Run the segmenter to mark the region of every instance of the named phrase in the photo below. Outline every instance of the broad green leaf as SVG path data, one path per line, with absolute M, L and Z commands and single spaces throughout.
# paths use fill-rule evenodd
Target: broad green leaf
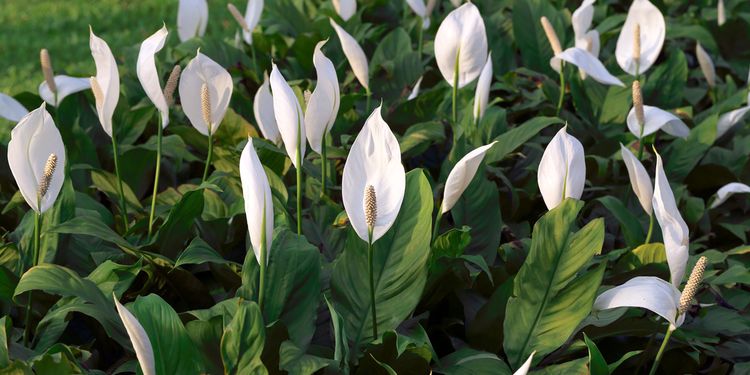
M 200 361 L 201 357 L 192 342 L 183 324 L 174 309 L 158 295 L 151 294 L 144 297 L 138 297 L 135 302 L 127 306 L 143 327 L 146 332 L 153 347 L 156 372 L 159 375 L 184 374 L 195 374 L 203 370 L 204 364 Z
M 0 318 L 0 369 L 3 369 L 10 365 L 9 348 L 9 340 L 12 327 L 12 323 L 10 317 L 6 316 Z
M 512 129 L 494 139 L 497 142 L 487 153 L 484 160 L 487 165 L 501 160 L 506 156 L 519 147 L 523 145 L 531 139 L 539 134 L 545 128 L 553 124 L 562 124 L 563 121 L 555 117 L 535 117 Z
M 349 354 L 348 337 L 346 333 L 346 323 L 342 317 L 335 309 L 333 304 L 326 295 L 323 295 L 331 317 L 331 321 L 333 329 L 334 345 L 334 362 L 338 364 L 338 370 L 348 374 L 348 362 Z
M 579 359 L 560 364 L 551 365 L 540 370 L 532 372 L 533 375 L 547 375 L 572 374 L 580 375 L 589 374 L 588 363 L 588 358 L 584 357 Z
M 190 237 L 191 229 L 203 211 L 204 202 L 202 189 L 186 192 L 180 200 L 171 210 L 164 223 L 160 225 L 156 237 L 156 242 L 161 244 L 161 253 L 171 259 L 175 259 L 186 240 Z
M 602 354 L 596 345 L 588 336 L 584 334 L 584 340 L 588 350 L 590 375 L 609 375 L 610 371 L 605 360 L 602 355 Z
M 331 361 L 330 359 L 323 358 L 308 354 L 299 348 L 291 341 L 286 341 L 281 344 L 279 355 L 280 357 L 280 369 L 286 371 L 290 374 L 298 374 L 302 375 L 307 374 L 313 374 L 317 371 L 329 365 Z
M 667 109 L 679 107 L 682 103 L 685 89 L 688 78 L 688 65 L 684 53 L 676 48 L 670 53 L 669 57 L 665 62 L 654 66 L 653 71 L 649 73 L 644 85 L 643 90 L 644 103 L 661 108 Z
M 482 174 L 478 174 L 469 185 L 450 212 L 457 226 L 466 226 L 470 227 L 471 244 L 464 250 L 467 255 L 481 255 L 488 264 L 493 264 L 497 254 L 497 248 L 500 244 L 500 239 L 502 224 L 499 193 L 496 185 Z
M 202 264 L 206 263 L 225 264 L 232 263 L 226 260 L 220 255 L 207 243 L 199 237 L 195 237 L 180 255 L 175 263 L 175 267 L 178 267 L 190 264 Z
M 600 285 L 605 266 L 583 273 L 586 264 L 602 249 L 604 237 L 603 219 L 595 219 L 577 232 L 572 233 L 577 215 L 583 206 L 583 202 L 572 199 L 568 199 L 543 216 L 534 226 L 531 249 L 526 260 L 516 276 L 513 295 L 508 302 L 504 324 L 504 348 L 512 368 L 518 368 L 536 350 L 535 363 L 564 343 L 584 318 L 589 315 L 597 289 Z
M 465 348 L 452 353 L 441 359 L 442 366 L 436 370 L 437 373 L 449 375 L 462 375 L 483 374 L 510 375 L 511 371 L 508 367 L 506 363 L 495 355 L 490 353 Z
M 262 306 L 264 319 L 270 322 L 281 320 L 288 329 L 290 337 L 298 347 L 306 349 L 314 333 L 314 324 L 320 299 L 320 255 L 318 250 L 303 238 L 283 227 L 276 232 L 269 254 L 269 263 L 266 274 L 264 301 Z M 257 300 L 259 273 L 259 267 L 253 251 L 249 250 L 245 258 L 242 275 L 243 286 L 237 291 L 237 296 L 250 300 Z
M 221 341 L 221 354 L 225 374 L 268 374 L 266 368 L 261 360 L 265 339 L 265 327 L 260 309 L 255 302 L 240 302 L 234 317 L 226 326 Z
M 120 204 L 120 196 L 117 178 L 114 174 L 100 170 L 91 170 L 91 177 L 93 186 L 102 192 L 107 195 L 113 206 L 119 210 Z M 123 181 L 123 189 L 127 206 L 130 213 L 134 210 L 142 210 L 143 207 L 129 186 Z
M 646 235 L 641 224 L 636 217 L 619 199 L 612 196 L 604 196 L 596 199 L 606 207 L 619 223 L 626 243 L 629 247 L 635 247 L 642 243 L 645 239 Z
M 430 242 L 433 206 L 433 201 L 431 188 L 422 170 L 412 170 L 407 174 L 406 189 L 399 215 L 390 230 L 373 245 L 373 267 L 374 271 L 376 311 L 379 333 L 394 329 L 412 312 L 419 300 L 426 281 L 427 273 L 427 264 L 430 254 Z M 372 326 L 367 245 L 350 229 L 346 250 L 333 264 L 331 287 L 333 301 L 337 312 L 344 318 L 346 331 L 356 349 L 362 343 L 374 340 Z
M 564 32 L 562 19 L 549 1 L 539 0 L 516 0 L 513 4 L 513 32 L 517 48 L 520 52 L 524 67 L 550 75 L 554 73 L 550 67 L 549 60 L 553 55 L 552 49 L 539 21 L 542 16 L 546 16 L 554 26 L 563 46 L 565 45 Z

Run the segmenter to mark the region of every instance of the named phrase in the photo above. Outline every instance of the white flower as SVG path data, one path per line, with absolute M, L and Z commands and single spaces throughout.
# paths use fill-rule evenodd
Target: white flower
M 301 168 L 300 162 L 304 156 L 306 145 L 305 134 L 306 134 L 303 115 L 299 102 L 292 89 L 277 68 L 276 64 L 272 64 L 272 72 L 270 78 L 270 83 L 273 96 L 273 105 L 276 122 L 288 155 L 296 168 Z
M 685 138 L 689 136 L 690 130 L 685 123 L 676 116 L 671 113 L 653 106 L 643 105 L 645 123 L 643 127 L 643 132 L 641 135 L 641 127 L 637 119 L 635 108 L 632 107 L 627 117 L 627 124 L 631 133 L 640 139 L 654 133 L 660 129 L 667 133 L 676 137 Z
M 333 63 L 322 53 L 321 48 L 327 41 L 321 41 L 316 45 L 313 56 L 313 63 L 316 69 L 317 81 L 315 88 L 311 95 L 306 108 L 304 119 L 307 139 L 312 149 L 317 153 L 321 152 L 322 144 L 325 134 L 329 132 L 335 121 L 338 113 L 340 102 L 340 94 L 337 74 Z
M 96 65 L 97 73 L 95 79 L 98 86 L 95 90 L 96 109 L 101 124 L 105 132 L 111 137 L 113 133 L 112 128 L 112 116 L 119 100 L 120 88 L 120 83 L 117 65 L 113 55 L 109 47 L 105 41 L 95 35 L 90 28 L 90 49 Z
M 142 42 L 137 61 L 137 76 L 146 94 L 161 114 L 162 126 L 165 127 L 169 124 L 169 109 L 161 87 L 159 75 L 156 68 L 154 55 L 161 50 L 164 46 L 168 33 L 166 26 L 164 26 L 148 38 Z
M 476 79 L 479 75 L 487 60 L 488 51 L 486 34 L 484 22 L 479 11 L 473 3 L 469 2 L 452 11 L 448 15 L 442 22 L 436 34 L 434 43 L 436 60 L 440 71 L 446 81 L 452 86 L 457 80 L 458 88 L 462 88 Z
M 700 43 L 696 43 L 696 55 L 699 65 L 704 76 L 710 88 L 713 88 L 716 84 L 716 74 L 714 64 L 710 56 L 701 45 Z
M 622 28 L 618 38 L 615 52 L 617 61 L 621 68 L 630 75 L 643 74 L 654 64 L 660 53 L 666 37 L 666 24 L 663 16 L 657 7 L 647 0 L 634 0 L 629 10 L 625 23 Z M 640 29 L 639 43 L 635 42 L 636 24 Z M 633 51 L 639 46 L 637 54 Z
M 193 126 L 203 135 L 214 134 L 221 123 L 226 112 L 232 95 L 233 85 L 231 75 L 220 65 L 199 51 L 182 72 L 179 81 L 179 92 L 183 110 Z M 204 84 L 208 88 L 210 109 L 210 124 L 205 122 L 202 105 L 201 91 Z
M 412 90 L 407 98 L 407 101 L 415 99 L 419 94 L 423 77 L 424 76 L 420 76 L 420 77 L 414 85 L 413 89 Z
M 445 213 L 452 209 L 455 204 L 476 175 L 478 169 L 487 152 L 496 142 L 491 143 L 480 147 L 470 152 L 461 159 L 456 164 L 449 174 L 445 184 L 443 199 L 441 207 L 441 213 Z
M 29 112 L 25 107 L 12 97 L 6 94 L 0 93 L 0 117 L 1 117 L 13 122 L 18 122 Z
M 184 42 L 195 37 L 202 37 L 205 33 L 208 20 L 208 5 L 206 0 L 179 0 L 177 22 L 178 34 L 180 41 Z
M 590 52 L 581 48 L 576 47 L 572 47 L 552 57 L 550 64 L 552 68 L 558 70 L 561 65 L 561 61 L 565 61 L 578 67 L 581 71 L 590 76 L 595 80 L 603 84 L 625 87 L 624 83 L 607 71 L 606 67 Z
M 582 145 L 577 139 L 566 132 L 567 125 L 560 130 L 546 147 L 538 168 L 538 185 L 545 203 L 549 210 L 555 208 L 566 198 L 580 199 L 585 185 L 586 171 L 584 151 Z
M 339 15 L 344 21 L 348 21 L 357 11 L 357 5 L 356 0 L 332 0 L 334 8 Z
M 260 20 L 264 6 L 264 0 L 248 0 L 245 15 L 245 21 L 250 32 L 243 30 L 242 35 L 243 39 L 248 45 L 252 45 L 252 32 L 258 24 Z
M 473 112 L 475 121 L 479 121 L 483 118 L 489 102 L 489 96 L 493 75 L 493 67 L 490 53 L 479 77 L 476 89 L 474 101 L 474 108 Z
M 343 51 L 348 61 L 355 76 L 362 86 L 369 90 L 369 67 L 367 58 L 364 52 L 356 40 L 332 19 L 330 19 L 330 23 L 336 32 L 341 43 Z
M 81 77 L 73 77 L 65 75 L 57 75 L 53 77 L 57 91 L 57 97 L 55 97 L 55 93 L 50 89 L 47 82 L 45 81 L 40 84 L 38 90 L 40 97 L 47 103 L 53 106 L 57 107 L 67 96 L 90 88 L 90 82 L 89 78 Z
M 141 368 L 143 375 L 156 375 L 154 355 L 153 349 L 149 338 L 144 328 L 133 314 L 119 302 L 113 293 L 113 297 L 117 311 L 131 341 Z
M 653 193 L 653 187 L 651 179 L 646 170 L 641 163 L 631 151 L 625 146 L 621 144 L 621 151 L 622 157 L 627 169 L 632 188 L 645 212 L 651 216 L 653 209 L 652 203 Z
M 373 188 L 376 199 L 376 215 L 372 231 L 372 239 L 373 243 L 383 236 L 393 224 L 398 215 L 405 193 L 405 172 L 401 160 L 399 143 L 381 116 L 381 107 L 377 107 L 367 120 L 363 128 L 356 138 L 349 153 L 343 170 L 342 187 L 342 195 L 344 206 L 350 221 L 357 235 L 364 241 L 368 241 L 368 227 L 365 209 L 365 192 L 369 187 Z
M 265 241 L 266 265 L 269 260 L 268 252 L 271 248 L 274 222 L 273 205 L 272 196 L 267 176 L 254 148 L 251 139 L 249 139 L 241 154 L 240 163 L 240 172 L 248 230 L 252 245 L 258 264 L 262 262 L 261 251 L 263 247 L 263 241 Z
M 264 80 L 255 95 L 253 105 L 254 115 L 262 134 L 266 138 L 278 146 L 281 142 L 281 135 L 277 126 L 275 117 L 273 99 L 270 88 L 268 75 L 264 73 Z
M 663 164 L 661 156 L 656 152 L 657 160 L 654 196 L 652 200 L 655 216 L 659 223 L 663 236 L 667 261 L 670 269 L 671 277 L 671 281 L 674 286 L 679 286 L 684 275 L 688 256 L 689 231 L 687 225 L 681 216 L 676 204 L 674 196 L 663 168 Z
M 718 190 L 716 194 L 716 198 L 713 202 L 710 207 L 712 209 L 717 207 L 722 204 L 729 199 L 732 195 L 740 193 L 750 193 L 750 186 L 740 183 L 734 182 L 726 185 L 722 187 Z

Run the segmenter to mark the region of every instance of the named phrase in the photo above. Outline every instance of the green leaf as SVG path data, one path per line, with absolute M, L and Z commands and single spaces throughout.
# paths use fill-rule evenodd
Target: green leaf
M 399 141 L 401 152 L 404 155 L 418 155 L 424 152 L 430 145 L 442 143 L 445 139 L 445 127 L 441 123 L 434 121 L 415 124 L 409 127 Z
M 610 372 L 606 362 L 598 348 L 594 342 L 590 340 L 588 336 L 584 334 L 584 338 L 587 348 L 588 346 L 589 363 L 590 375 L 609 375 Z
M 678 108 L 682 103 L 685 89 L 688 78 L 688 65 L 684 54 L 682 51 L 675 49 L 671 53 L 666 61 L 655 66 L 652 72 L 649 73 L 643 89 L 644 103 L 661 108 Z
M 612 214 L 619 223 L 626 243 L 630 247 L 635 247 L 642 243 L 645 239 L 646 235 L 641 224 L 633 213 L 629 211 L 625 205 L 619 199 L 612 196 L 604 196 L 597 199 Z
M 560 364 L 548 366 L 543 369 L 533 372 L 534 375 L 548 375 L 571 374 L 589 374 L 588 363 L 588 358 L 584 357 L 579 359 Z
M 472 349 L 465 348 L 457 351 L 441 359 L 442 366 L 437 370 L 438 373 L 454 375 L 490 374 L 497 375 L 510 375 L 511 371 L 505 362 L 493 354 Z
M 482 174 L 478 174 L 469 185 L 450 212 L 457 226 L 470 226 L 471 244 L 464 250 L 467 255 L 481 255 L 488 264 L 493 264 L 497 254 L 497 248 L 500 244 L 502 222 L 499 193 L 496 185 Z
M 183 324 L 174 309 L 158 295 L 151 294 L 144 297 L 138 297 L 134 303 L 130 304 L 128 308 L 142 325 L 148 336 L 152 346 L 154 355 L 156 372 L 159 375 L 182 374 L 194 374 L 203 371 L 203 365 L 200 361 L 201 357 L 192 342 Z
M 178 267 L 190 264 L 202 264 L 206 263 L 225 264 L 233 263 L 227 260 L 226 260 L 219 254 L 207 243 L 199 237 L 195 237 L 180 255 L 175 263 L 175 267 Z
M 265 327 L 259 307 L 255 302 L 240 302 L 235 315 L 225 328 L 221 341 L 221 353 L 225 374 L 268 374 L 266 368 L 261 360 L 265 339 Z
M 485 156 L 485 163 L 488 164 L 499 161 L 516 149 L 524 144 L 534 137 L 538 135 L 540 131 L 553 124 L 562 124 L 563 121 L 555 117 L 536 117 L 508 131 L 494 139 L 497 143 L 489 150 Z
M 303 236 L 299 236 L 285 228 L 281 228 L 276 233 L 269 254 L 269 262 L 266 275 L 263 314 L 265 320 L 271 322 L 280 320 L 286 325 L 290 337 L 298 347 L 306 349 L 314 333 L 321 288 L 320 279 L 320 255 L 318 249 L 311 245 Z M 249 250 L 246 255 L 242 273 L 243 286 L 237 291 L 237 296 L 250 300 L 257 300 L 259 273 L 259 267 L 253 251 Z
M 0 369 L 3 369 L 10 365 L 9 348 L 9 333 L 12 333 L 12 323 L 10 317 L 6 316 L 0 318 Z
M 583 206 L 583 202 L 572 199 L 567 199 L 543 216 L 534 226 L 531 249 L 526 260 L 516 276 L 513 295 L 508 302 L 504 324 L 504 348 L 512 367 L 518 368 L 532 352 L 536 351 L 535 362 L 562 345 L 575 330 L 578 325 L 590 312 L 597 289 L 601 282 L 605 266 L 580 274 L 585 266 L 602 247 L 604 238 L 604 224 L 602 219 L 593 220 L 576 233 L 571 233 L 578 213 Z
M 432 190 L 422 170 L 411 170 L 406 177 L 406 189 L 400 213 L 390 230 L 374 244 L 373 249 L 376 312 L 378 319 L 378 329 L 382 332 L 394 329 L 411 313 L 418 303 L 427 278 L 427 264 L 430 254 L 430 243 L 433 205 Z M 347 332 L 356 349 L 361 343 L 373 340 L 371 311 L 367 245 L 350 229 L 345 252 L 333 263 L 331 290 L 336 309 L 344 319 Z
M 202 189 L 197 189 L 184 194 L 178 203 L 173 207 L 164 223 L 160 226 L 156 236 L 156 242 L 160 244 L 161 253 L 171 259 L 175 259 L 182 246 L 191 234 L 191 229 L 203 211 L 204 202 Z
M 117 178 L 114 174 L 105 171 L 92 169 L 91 172 L 92 185 L 97 189 L 105 194 L 116 207 L 120 208 L 120 199 L 119 188 Z M 131 189 L 130 186 L 123 182 L 123 189 L 128 210 L 142 210 L 143 208 L 140 202 Z
M 546 16 L 555 27 L 557 35 L 561 37 L 560 42 L 565 45 L 563 24 L 561 18 L 550 2 L 539 0 L 516 0 L 513 4 L 512 20 L 513 32 L 517 47 L 520 52 L 524 67 L 551 75 L 555 72 L 550 67 L 549 60 L 554 55 L 539 20 L 542 16 Z
M 331 316 L 331 320 L 333 328 L 334 344 L 334 360 L 338 365 L 338 369 L 346 373 L 348 372 L 348 363 L 349 351 L 348 340 L 346 332 L 346 323 L 342 317 L 335 309 L 328 297 L 324 295 L 324 298 Z
M 290 341 L 284 341 L 281 345 L 279 353 L 280 359 L 280 369 L 286 371 L 290 374 L 295 374 L 306 375 L 313 374 L 317 371 L 329 365 L 331 360 L 307 354 Z

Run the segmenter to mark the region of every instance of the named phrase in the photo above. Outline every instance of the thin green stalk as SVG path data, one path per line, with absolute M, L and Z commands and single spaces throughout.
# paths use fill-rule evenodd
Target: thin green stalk
M 417 17 L 418 19 L 417 25 L 418 31 L 418 37 L 417 35 L 418 43 L 418 54 L 420 61 L 422 56 L 423 50 L 423 22 L 421 18 L 422 17 Z
M 564 73 L 565 65 L 566 64 L 562 63 L 560 69 L 559 75 L 560 85 L 560 92 L 557 106 L 556 111 L 556 116 L 559 116 L 561 112 L 564 101 L 565 89 L 565 75 Z
M 366 92 L 366 114 L 369 114 L 371 109 L 371 98 L 372 94 L 370 88 L 368 87 L 365 88 Z
M 442 206 L 441 205 L 438 209 L 436 216 L 432 235 L 432 239 L 431 242 L 434 242 L 439 232 L 440 221 L 441 221 L 443 214 L 442 210 Z
M 455 127 L 458 125 L 457 112 L 457 100 L 458 88 L 459 68 L 459 64 L 460 48 L 456 55 L 455 65 L 454 72 L 454 77 L 452 91 L 452 123 Z
M 321 197 L 325 196 L 326 194 L 327 167 L 327 156 L 326 135 L 324 134 L 322 139 L 321 154 Z
M 128 218 L 127 209 L 122 180 L 119 167 L 119 160 L 117 145 L 113 130 L 112 139 L 111 137 L 112 142 L 114 163 L 116 177 L 118 181 L 118 185 L 120 198 L 120 210 L 123 217 L 123 221 L 125 232 L 129 231 L 129 223 Z
M 211 162 L 213 150 L 213 136 L 212 127 L 209 123 L 208 130 L 208 151 L 204 169 L 202 180 L 202 182 L 205 182 L 208 176 L 209 167 Z
M 250 45 L 251 53 L 253 64 L 253 70 L 258 76 L 259 80 L 260 78 L 260 76 L 258 74 L 258 66 L 256 57 L 256 53 L 255 49 L 254 44 L 251 43 Z M 252 40 L 252 33 L 251 35 L 251 42 Z
M 673 332 L 670 325 L 664 338 L 661 346 L 656 356 L 655 360 L 649 373 L 649 375 L 655 375 L 664 352 L 668 342 Z
M 299 150 L 297 150 L 296 158 L 297 162 L 296 173 L 297 188 L 296 195 L 296 203 L 297 213 L 296 211 L 297 219 L 297 234 L 302 236 L 302 206 L 301 202 L 302 198 L 302 161 L 301 154 Z
M 261 245 L 260 270 L 259 281 L 258 304 L 261 311 L 262 311 L 264 299 L 265 284 L 267 263 L 266 229 L 266 209 L 265 204 L 262 211 L 261 234 Z
M 162 150 L 162 140 L 163 130 L 161 116 L 158 123 L 157 140 L 157 146 L 156 167 L 155 172 L 153 189 L 149 219 L 148 237 L 150 240 L 153 230 L 154 216 L 155 212 L 156 198 L 157 197 L 159 180 L 161 160 Z
M 374 249 L 372 245 L 372 228 L 368 228 L 368 261 L 369 271 L 370 293 L 371 311 L 373 331 L 373 338 L 378 339 L 377 317 L 376 312 L 375 287 L 374 278 L 374 274 L 373 255 Z
M 650 243 L 654 226 L 654 216 L 653 212 L 650 216 L 649 223 L 649 227 L 648 231 L 644 244 L 646 244 Z
M 34 234 L 32 252 L 32 261 L 30 268 L 35 267 L 39 262 L 41 237 L 41 213 L 36 211 L 35 210 L 34 227 Z M 31 325 L 32 299 L 32 292 L 29 292 L 28 303 L 26 308 L 25 321 L 25 326 L 23 338 L 24 346 L 28 346 L 32 330 Z M 38 203 L 39 208 L 41 199 L 38 199 L 39 205 Z

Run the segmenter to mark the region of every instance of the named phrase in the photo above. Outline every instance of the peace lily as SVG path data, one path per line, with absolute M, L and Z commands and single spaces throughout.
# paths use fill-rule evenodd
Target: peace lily
M 625 22 L 618 37 L 615 54 L 617 62 L 622 69 L 629 74 L 636 77 L 646 72 L 658 58 L 664 43 L 666 35 L 666 24 L 663 16 L 659 9 L 647 0 L 634 0 L 630 8 Z
M 715 67 L 713 62 L 710 56 L 701 45 L 700 43 L 696 43 L 696 55 L 699 65 L 704 76 L 707 82 L 710 89 L 714 88 L 716 84 L 716 76 Z
M 480 74 L 477 85 L 475 95 L 473 112 L 475 124 L 479 124 L 485 113 L 489 102 L 489 97 L 493 73 L 493 67 L 491 57 L 491 52 L 488 55 L 487 61 Z
M 659 315 L 670 323 L 664 339 L 651 370 L 650 375 L 655 374 L 659 362 L 671 334 L 684 323 L 686 313 L 690 307 L 703 277 L 707 261 L 707 257 L 701 256 L 693 269 L 685 287 L 682 292 L 678 289 L 679 283 L 675 285 L 653 276 L 642 276 L 633 278 L 621 285 L 608 290 L 597 297 L 593 305 L 593 310 L 598 311 L 622 307 L 635 307 L 647 309 Z
M 195 129 L 202 134 L 208 136 L 208 152 L 202 180 L 205 181 L 208 175 L 209 166 L 211 162 L 213 146 L 213 136 L 222 122 L 230 101 L 233 89 L 233 84 L 231 76 L 222 66 L 198 51 L 196 55 L 182 72 L 179 84 L 179 91 L 183 110 Z
M 113 156 L 116 176 L 118 181 L 118 187 L 120 198 L 120 210 L 123 216 L 124 228 L 127 232 L 129 225 L 123 185 L 119 167 L 119 157 L 117 149 L 117 144 L 113 130 L 112 118 L 119 99 L 120 87 L 119 75 L 117 65 L 113 55 L 107 43 L 103 40 L 94 34 L 90 27 L 90 50 L 96 66 L 97 72 L 96 76 L 90 78 L 91 87 L 95 100 L 95 105 L 98 117 L 104 131 L 110 136 L 113 149 Z
M 239 166 L 249 235 L 255 256 L 260 266 L 260 282 L 258 303 L 262 306 L 263 302 L 265 274 L 269 259 L 268 252 L 271 248 L 274 221 L 272 196 L 267 176 L 254 148 L 250 137 L 242 152 Z
M 155 362 L 153 349 L 149 338 L 144 328 L 133 314 L 119 302 L 113 293 L 113 297 L 118 314 L 124 326 L 132 344 L 142 371 L 144 375 L 156 375 Z
M 718 190 L 716 194 L 716 198 L 713 202 L 710 207 L 712 209 L 717 207 L 727 201 L 732 195 L 742 193 L 750 193 L 750 186 L 738 182 L 734 182 L 725 185 Z
M 368 256 L 371 296 L 371 313 L 373 325 L 373 337 L 378 337 L 374 289 L 372 245 L 390 229 L 397 217 L 405 195 L 405 171 L 401 161 L 400 147 L 398 141 L 381 115 L 381 104 L 369 117 L 352 145 L 344 167 L 342 181 L 342 200 L 350 222 L 357 235 L 368 244 Z
M 17 122 L 21 120 L 25 115 L 29 113 L 27 109 L 15 99 L 12 97 L 3 93 L 0 93 L 0 117 L 1 117 L 13 122 Z
M 275 117 L 273 99 L 270 88 L 268 75 L 266 72 L 263 82 L 256 93 L 253 103 L 253 109 L 255 118 L 263 137 L 277 145 L 281 145 L 281 135 L 277 126 Z
M 717 130 L 716 137 L 717 139 L 721 137 L 729 131 L 733 127 L 739 123 L 740 121 L 744 119 L 746 114 L 750 111 L 750 92 L 745 106 L 735 110 L 722 114 L 719 118 L 717 124 Z
M 567 124 L 556 134 L 547 146 L 540 162 L 537 175 L 539 188 L 545 203 L 549 210 L 555 208 L 566 198 L 580 199 L 585 185 L 586 171 L 584 152 L 582 144 L 574 137 L 567 134 Z
M 591 29 L 594 12 L 594 4 L 596 0 L 584 0 L 580 7 L 576 9 L 572 15 L 571 20 L 574 32 L 575 40 L 575 47 L 580 48 L 590 53 L 597 59 L 600 51 L 600 37 L 598 31 Z M 579 73 L 582 79 L 586 79 L 586 72 L 579 68 Z
M 333 5 L 337 13 L 344 21 L 348 21 L 357 11 L 357 5 L 356 0 L 332 0 Z
M 180 0 L 178 5 L 177 28 L 180 41 L 184 42 L 195 37 L 202 37 L 205 33 L 209 17 L 207 0 Z
M 47 103 L 56 107 L 69 95 L 88 89 L 90 86 L 88 78 L 77 77 L 73 77 L 65 75 L 55 75 L 53 70 L 49 53 L 45 48 L 40 51 L 40 61 L 42 70 L 44 77 L 44 81 L 39 85 L 38 90 L 40 97 Z
M 452 88 L 453 105 L 452 110 L 452 123 L 457 124 L 457 102 L 456 98 L 458 89 L 462 88 L 473 81 L 479 76 L 487 61 L 488 54 L 487 39 L 484 22 L 476 6 L 469 2 L 448 13 L 447 17 L 441 23 L 435 36 L 435 56 L 439 70 L 444 78 Z
M 169 122 L 169 109 L 161 85 L 155 62 L 155 54 L 159 52 L 164 46 L 168 33 L 165 25 L 162 28 L 142 42 L 137 61 L 137 76 L 146 94 L 159 111 L 161 115 L 161 128 L 165 128 Z
M 331 18 L 329 21 L 338 36 L 344 53 L 356 78 L 365 89 L 367 97 L 367 107 L 369 112 L 371 92 L 369 85 L 369 67 L 367 58 L 364 52 L 356 40 Z
M 726 23 L 726 12 L 725 7 L 724 0 L 719 0 L 717 6 L 717 20 L 718 26 L 724 26 L 722 25 Z
M 245 42 L 249 45 L 253 45 L 252 38 L 252 32 L 256 27 L 260 20 L 264 6 L 264 0 L 248 0 L 244 17 L 247 26 L 247 30 L 243 29 L 242 37 Z
M 661 156 L 656 151 L 657 162 L 654 195 L 652 201 L 655 215 L 659 223 L 663 236 L 666 256 L 670 271 L 672 284 L 678 287 L 683 277 L 688 257 L 689 230 L 679 211 L 672 191 L 663 168 L 663 164 Z
M 302 169 L 302 162 L 304 157 L 306 145 L 305 136 L 306 132 L 303 114 L 299 101 L 289 85 L 278 69 L 275 63 L 272 63 L 272 72 L 270 78 L 270 83 L 273 96 L 273 105 L 276 122 L 283 140 L 286 151 L 296 169 L 297 185 L 297 232 L 301 235 L 301 231 Z
M 406 2 L 413 12 L 422 19 L 422 28 L 425 29 L 429 28 L 430 24 L 430 15 L 433 9 L 436 4 L 436 0 L 428 0 L 427 5 L 424 0 L 406 0 Z
M 656 107 L 644 105 L 643 102 L 639 81 L 634 81 L 633 86 L 633 105 L 627 117 L 627 125 L 630 132 L 640 139 L 654 133 L 660 129 L 667 133 L 676 137 L 685 138 L 689 135 L 690 130 L 685 123 L 672 113 L 663 110 Z
M 652 200 L 653 200 L 653 187 L 651 179 L 646 170 L 639 160 L 626 146 L 620 143 L 622 157 L 627 169 L 632 188 L 645 212 L 649 215 L 649 228 L 645 243 L 649 243 L 651 238 L 653 228 L 654 220 Z
M 316 69 L 317 79 L 317 84 L 309 99 L 305 112 L 304 119 L 306 135 L 312 149 L 321 155 L 321 169 L 322 193 L 325 194 L 327 174 L 326 170 L 327 166 L 326 149 L 326 136 L 334 124 L 338 113 L 340 102 L 340 94 L 337 74 L 333 63 L 322 53 L 321 48 L 328 40 L 317 43 L 313 56 L 313 63 Z

